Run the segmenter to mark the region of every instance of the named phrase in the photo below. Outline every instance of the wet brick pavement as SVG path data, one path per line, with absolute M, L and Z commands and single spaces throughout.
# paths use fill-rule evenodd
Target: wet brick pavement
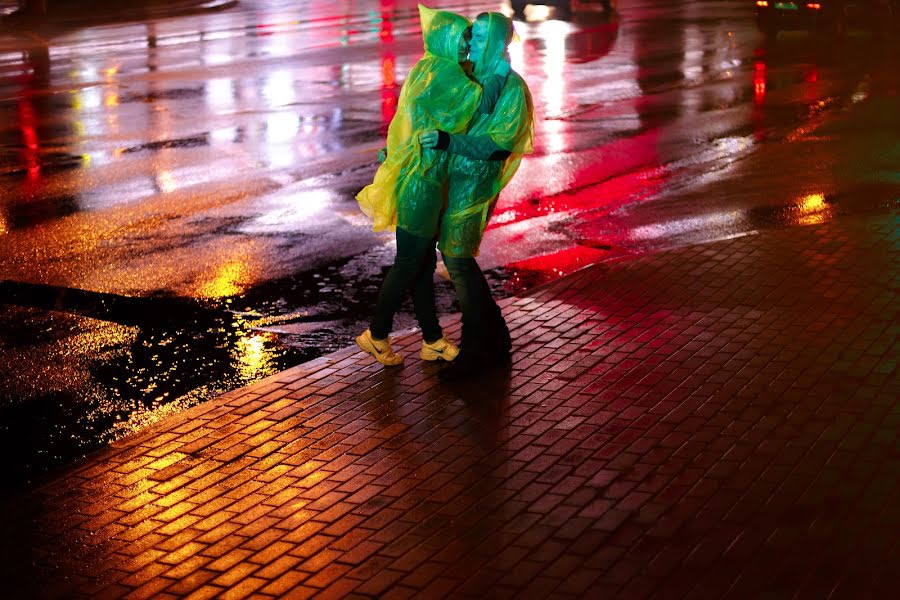
M 590 267 L 503 305 L 515 338 L 513 371 L 451 388 L 438 382 L 434 367 L 415 358 L 416 335 L 403 336 L 399 344 L 410 357 L 402 370 L 384 370 L 353 348 L 338 352 L 198 406 L 85 459 L 41 486 L 7 501 L 2 511 L 4 582 L 19 582 L 19 593 L 56 597 L 384 597 L 596 598 L 895 597 L 900 586 L 900 410 L 898 400 L 898 217 L 872 215 L 765 233 Z

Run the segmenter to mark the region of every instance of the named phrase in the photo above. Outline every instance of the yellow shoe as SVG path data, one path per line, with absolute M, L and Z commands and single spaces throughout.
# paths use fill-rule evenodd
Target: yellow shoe
M 423 360 L 430 361 L 434 361 L 443 360 L 449 362 L 454 360 L 459 353 L 459 348 L 447 339 L 443 337 L 432 344 L 426 343 L 423 339 L 420 356 Z
M 386 366 L 396 366 L 402 364 L 404 359 L 403 356 L 393 352 L 390 343 L 390 338 L 382 340 L 377 340 L 373 338 L 369 329 L 366 329 L 361 335 L 356 338 L 357 345 L 365 352 L 370 354 L 375 357 L 377 361 Z

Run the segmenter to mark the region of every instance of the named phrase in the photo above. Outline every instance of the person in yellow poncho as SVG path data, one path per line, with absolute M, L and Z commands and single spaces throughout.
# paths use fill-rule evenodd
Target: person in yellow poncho
M 480 372 L 492 365 L 508 363 L 511 344 L 509 331 L 476 260 L 483 234 L 500 192 L 515 174 L 523 155 L 533 151 L 534 110 L 530 93 L 524 80 L 514 71 L 508 75 L 493 113 L 478 115 L 464 134 L 437 129 L 419 135 L 424 148 L 433 148 L 446 152 L 450 159 L 446 210 L 441 219 L 439 247 L 457 293 L 462 313 L 462 352 L 454 363 L 439 374 L 446 380 L 463 378 Z M 481 69 L 491 69 L 498 57 L 503 55 L 514 34 L 512 22 L 500 13 L 481 13 L 473 24 L 470 60 L 475 63 L 475 78 L 479 77 Z
M 421 357 L 426 360 L 454 360 L 459 349 L 444 337 L 436 315 L 433 277 L 436 264 L 435 244 L 444 200 L 449 157 L 443 152 L 421 146 L 418 135 L 431 128 L 463 134 L 476 114 L 489 114 L 497 101 L 509 71 L 508 62 L 500 60 L 488 71 L 483 69 L 477 82 L 468 76 L 460 64 L 465 62 L 471 30 L 469 20 L 450 12 L 431 10 L 419 4 L 425 54 L 416 64 L 403 84 L 396 113 L 389 127 L 385 160 L 376 173 L 373 183 L 362 190 L 357 197 L 361 210 L 373 219 L 375 231 L 396 228 L 397 252 L 394 263 L 381 288 L 370 328 L 357 337 L 357 344 L 384 365 L 399 365 L 404 358 L 392 350 L 389 337 L 395 313 L 399 308 L 407 292 L 411 288 L 415 313 L 423 334 Z

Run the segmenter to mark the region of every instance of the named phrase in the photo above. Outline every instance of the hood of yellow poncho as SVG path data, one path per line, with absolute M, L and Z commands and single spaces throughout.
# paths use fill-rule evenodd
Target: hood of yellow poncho
M 464 17 L 444 11 L 433 10 L 419 5 L 425 55 L 416 63 L 404 83 L 398 102 L 397 111 L 389 127 L 387 139 L 387 159 L 379 168 L 372 184 L 363 189 L 357 196 L 362 211 L 373 219 L 373 230 L 378 231 L 396 226 L 398 219 L 398 207 L 409 206 L 420 199 L 439 200 L 441 177 L 440 168 L 446 169 L 446 158 L 443 151 L 422 149 L 418 139 L 421 132 L 438 129 L 451 133 L 464 133 L 474 114 L 481 96 L 481 87 L 469 79 L 458 62 L 458 46 L 460 38 L 471 23 Z M 404 228 L 416 235 L 421 234 L 405 222 Z
M 468 20 L 459 15 L 449 12 L 431 9 L 420 4 L 419 9 L 422 32 L 425 52 L 436 57 L 458 62 L 458 46 L 460 38 L 470 24 Z

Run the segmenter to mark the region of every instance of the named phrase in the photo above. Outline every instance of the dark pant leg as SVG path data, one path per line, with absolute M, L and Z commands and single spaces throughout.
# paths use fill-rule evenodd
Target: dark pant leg
M 457 294 L 462 314 L 462 343 L 466 353 L 478 353 L 493 352 L 508 353 L 511 345 L 509 332 L 499 307 L 494 300 L 487 281 L 474 258 L 455 258 L 444 255 L 444 260 Z
M 436 240 L 431 240 L 424 253 L 420 270 L 412 286 L 412 297 L 415 315 L 424 339 L 428 343 L 436 342 L 444 336 L 436 312 L 436 306 L 434 280 L 434 275 L 437 261 Z
M 408 290 L 413 289 L 413 297 L 417 316 L 426 341 L 434 341 L 442 337 L 436 315 L 434 303 L 433 275 L 436 261 L 434 240 L 413 235 L 398 227 L 396 232 L 397 248 L 394 264 L 385 278 L 380 290 L 370 331 L 375 339 L 383 339 L 389 336 L 393 325 L 393 317 L 401 305 Z
M 491 347 L 504 353 L 509 353 L 511 349 L 511 338 L 509 330 L 500 308 L 494 299 L 486 279 L 482 274 L 481 279 L 483 286 L 483 294 L 486 310 L 486 314 L 489 336 L 488 342 Z
M 486 351 L 488 348 L 486 332 L 488 324 L 488 311 L 489 307 L 486 301 L 485 290 L 487 285 L 483 275 L 477 263 L 474 258 L 457 258 L 444 256 L 444 262 L 447 268 L 456 291 L 462 314 L 462 339 L 463 347 L 466 353 L 477 353 Z

